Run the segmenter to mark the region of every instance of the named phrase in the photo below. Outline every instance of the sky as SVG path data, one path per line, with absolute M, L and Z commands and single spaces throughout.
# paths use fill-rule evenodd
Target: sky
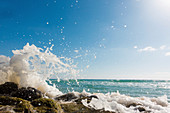
M 3 55 L 11 57 L 13 55 L 12 50 L 18 49 L 22 49 L 26 43 L 34 44 L 38 47 L 44 48 L 54 46 L 52 52 L 58 56 L 72 58 L 80 70 L 84 70 L 80 74 L 81 78 L 107 78 L 118 79 L 122 78 L 135 79 L 170 79 L 170 4 L 170 0 L 0 0 L 0 55 Z

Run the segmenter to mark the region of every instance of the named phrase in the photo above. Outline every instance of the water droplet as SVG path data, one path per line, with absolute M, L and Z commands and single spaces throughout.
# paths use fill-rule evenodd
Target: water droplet
M 124 25 L 124 28 L 128 27 L 126 26 L 128 25 Z
M 115 26 L 111 26 L 112 30 L 114 27 Z
M 61 33 L 63 33 L 63 29 L 61 29 Z

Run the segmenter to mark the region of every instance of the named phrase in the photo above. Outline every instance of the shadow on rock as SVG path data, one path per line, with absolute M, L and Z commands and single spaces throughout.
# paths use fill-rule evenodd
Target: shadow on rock
M 41 98 L 43 94 L 41 93 L 42 92 L 34 88 L 30 87 L 24 88 L 26 87 L 23 87 L 19 89 L 11 94 L 12 97 L 16 97 L 21 98 L 26 100 L 31 101 L 35 99 Z
M 13 92 L 18 90 L 18 85 L 12 82 L 7 82 L 5 83 L 0 85 L 0 94 L 3 95 L 9 95 Z

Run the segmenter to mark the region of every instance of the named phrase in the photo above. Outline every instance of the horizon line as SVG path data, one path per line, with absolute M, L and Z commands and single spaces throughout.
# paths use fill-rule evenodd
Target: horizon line
M 158 78 L 74 78 L 78 80 L 88 79 L 91 80 L 89 79 L 94 80 L 166 80 L 164 81 L 170 80 L 170 78 L 168 79 L 164 78 L 166 79 Z M 70 80 L 75 80 L 73 78 L 71 79 L 67 79 Z M 53 79 L 58 79 L 56 78 L 50 78 Z

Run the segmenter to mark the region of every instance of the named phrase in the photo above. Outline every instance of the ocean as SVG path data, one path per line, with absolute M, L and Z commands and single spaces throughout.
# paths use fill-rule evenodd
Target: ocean
M 170 81 L 168 80 L 118 80 L 100 79 L 78 79 L 77 81 L 75 80 L 61 80 L 59 83 L 57 79 L 51 79 L 52 83 L 56 85 L 56 86 L 61 92 L 66 93 L 75 91 L 76 92 L 82 92 L 84 89 L 86 92 L 93 93 L 103 93 L 105 94 L 114 92 L 118 92 L 121 94 L 130 95 L 128 96 L 135 97 L 158 97 L 162 96 L 167 95 L 168 101 L 170 101 Z

